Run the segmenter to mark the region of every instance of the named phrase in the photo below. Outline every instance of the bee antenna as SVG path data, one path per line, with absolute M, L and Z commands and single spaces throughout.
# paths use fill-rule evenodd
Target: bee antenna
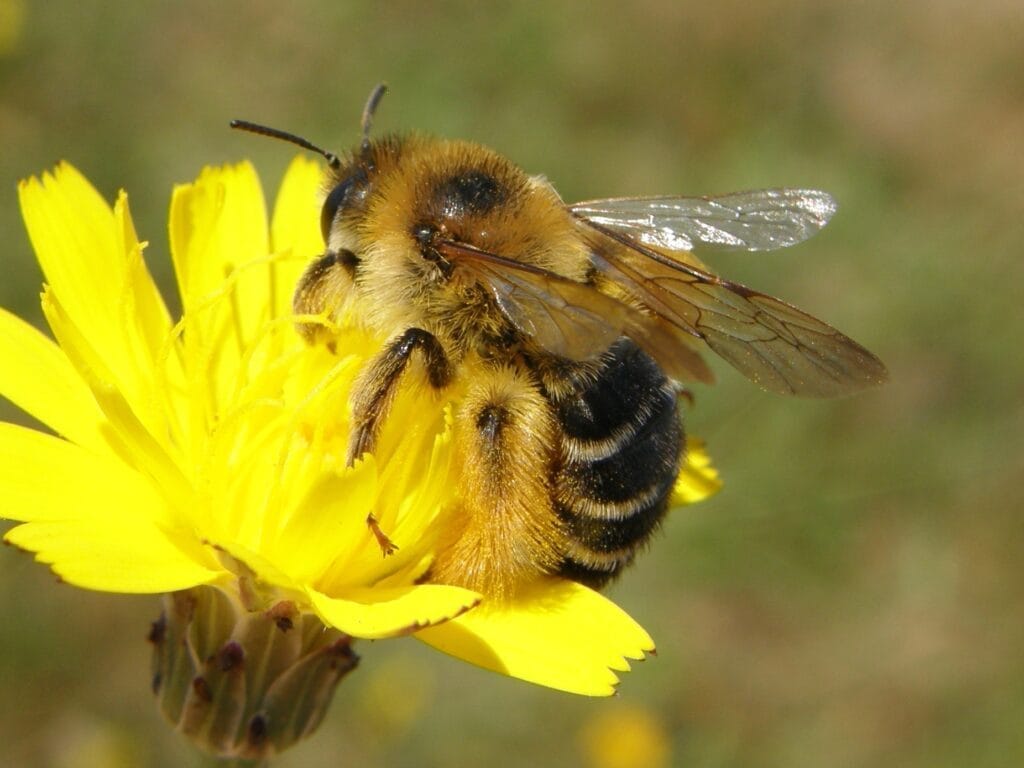
M 362 140 L 361 149 L 364 154 L 368 151 L 370 142 L 369 135 L 371 129 L 373 117 L 382 98 L 388 89 L 386 83 L 379 83 L 374 87 L 369 96 L 363 111 L 361 119 Z
M 291 133 L 243 120 L 233 120 L 229 122 L 231 128 L 286 141 L 302 148 L 316 152 L 323 156 L 332 170 L 340 167 L 341 163 L 338 156 L 315 145 L 303 138 Z

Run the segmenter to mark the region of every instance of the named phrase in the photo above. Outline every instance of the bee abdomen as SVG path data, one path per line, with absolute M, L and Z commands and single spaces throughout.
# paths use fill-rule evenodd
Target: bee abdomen
M 607 361 L 593 382 L 577 393 L 552 402 L 562 426 L 561 462 L 555 474 L 555 499 L 557 512 L 566 525 L 569 541 L 559 573 L 589 586 L 600 587 L 631 562 L 638 548 L 646 541 L 664 516 L 677 474 L 684 440 L 673 386 L 651 358 L 627 339 L 621 339 L 607 352 Z

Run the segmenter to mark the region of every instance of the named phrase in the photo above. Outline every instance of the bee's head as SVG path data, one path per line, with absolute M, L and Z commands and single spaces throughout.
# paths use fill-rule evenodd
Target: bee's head
M 292 134 L 236 121 L 232 126 L 281 139 L 321 154 L 328 163 L 320 221 L 326 252 L 310 265 L 295 291 L 296 314 L 340 313 L 342 305 L 355 307 L 360 322 L 386 333 L 415 326 L 437 335 L 449 350 L 469 347 L 481 336 L 506 338 L 509 321 L 494 298 L 500 271 L 521 262 L 527 270 L 545 270 L 578 282 L 586 276 L 590 258 L 572 220 L 554 189 L 542 178 L 532 177 L 496 152 L 471 142 L 442 140 L 415 135 L 369 138 L 371 118 L 385 88 L 379 86 L 371 93 L 362 117 L 362 142 L 342 158 Z
M 364 214 L 366 202 L 373 188 L 373 182 L 376 175 L 375 166 L 369 158 L 356 155 L 351 161 L 331 168 L 326 183 L 327 192 L 321 211 L 320 220 L 321 232 L 325 245 L 329 251 L 353 250 L 353 231 L 359 220 Z

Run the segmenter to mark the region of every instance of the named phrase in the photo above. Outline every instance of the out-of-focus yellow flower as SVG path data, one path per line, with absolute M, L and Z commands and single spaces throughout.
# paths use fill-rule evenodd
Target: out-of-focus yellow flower
M 367 669 L 358 706 L 365 728 L 369 728 L 376 739 L 381 742 L 393 741 L 403 738 L 430 706 L 435 697 L 436 681 L 434 670 L 430 667 L 414 661 L 407 656 L 403 656 L 376 662 L 372 670 Z
M 175 188 L 170 211 L 170 244 L 183 315 L 175 321 L 148 272 L 123 192 L 111 208 L 76 170 L 67 164 L 19 186 L 23 217 L 45 277 L 42 305 L 56 343 L 15 316 L 0 310 L 0 393 L 53 430 L 54 435 L 0 422 L 0 515 L 21 522 L 4 537 L 50 566 L 64 581 L 83 588 L 128 593 L 177 593 L 151 636 L 158 647 L 156 686 L 198 674 L 206 656 L 194 654 L 187 669 L 159 650 L 169 634 L 197 649 L 213 642 L 202 630 L 225 612 L 237 614 L 238 624 L 223 624 L 208 652 L 220 657 L 220 675 L 239 666 L 234 644 L 256 632 L 245 614 L 269 617 L 277 627 L 299 626 L 306 643 L 319 630 L 377 639 L 412 633 L 441 650 L 484 667 L 554 688 L 591 695 L 610 695 L 628 661 L 654 649 L 648 634 L 610 600 L 573 582 L 550 578 L 512 600 L 490 606 L 470 589 L 419 582 L 432 562 L 443 510 L 455 501 L 457 465 L 450 426 L 458 395 L 403 384 L 372 456 L 345 467 L 350 422 L 349 395 L 355 378 L 384 341 L 353 327 L 334 328 L 334 350 L 304 344 L 295 330 L 290 294 L 304 266 L 323 249 L 318 228 L 319 167 L 299 158 L 285 175 L 269 228 L 259 181 L 250 164 L 205 170 L 195 182 Z M 716 491 L 719 481 L 696 444 L 676 486 L 675 504 L 689 503 Z M 386 558 L 367 520 L 371 513 L 398 549 Z M 189 703 L 175 700 L 162 705 L 175 718 L 194 718 Z M 261 705 L 236 691 L 247 717 Z M 267 724 L 256 713 L 249 729 L 261 737 Z M 217 693 L 192 686 L 199 705 Z M 217 591 L 218 597 L 181 592 L 202 587 Z M 292 647 L 297 659 L 313 645 Z M 272 631 L 260 643 L 278 643 Z M 335 645 L 320 643 L 329 658 Z
M 64 714 L 46 736 L 46 753 L 43 759 L 44 764 L 53 768 L 134 768 L 147 762 L 144 758 L 144 753 L 134 734 L 126 728 L 122 729 L 110 723 L 92 719 L 72 711 Z
M 580 743 L 589 768 L 662 768 L 670 764 L 671 748 L 669 738 L 663 726 L 652 713 L 645 709 L 631 706 L 619 706 L 599 712 L 586 723 L 580 735 Z
M 24 0 L 0 0 L 0 56 L 9 54 L 15 51 L 22 40 L 27 10 Z

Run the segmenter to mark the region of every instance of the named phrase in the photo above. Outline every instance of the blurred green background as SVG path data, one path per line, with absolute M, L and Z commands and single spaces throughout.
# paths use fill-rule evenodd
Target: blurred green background
M 39 324 L 37 269 L 16 209 L 15 182 L 67 157 L 109 197 L 126 187 L 152 268 L 167 282 L 166 216 L 171 183 L 191 179 L 203 164 L 254 158 L 272 195 L 292 148 L 227 130 L 227 120 L 238 116 L 297 131 L 331 148 L 355 142 L 363 99 L 378 79 L 392 86 L 377 116 L 379 130 L 414 129 L 484 142 L 553 181 L 567 200 L 627 194 L 712 193 L 784 184 L 820 187 L 837 195 L 841 212 L 822 235 L 789 253 L 721 257 L 714 265 L 731 277 L 793 301 L 847 331 L 889 363 L 889 386 L 844 401 L 798 401 L 763 394 L 721 365 L 721 384 L 698 390 L 688 427 L 705 438 L 727 485 L 718 498 L 672 514 L 651 551 L 613 590 L 613 597 L 653 633 L 660 653 L 626 676 L 616 700 L 577 699 L 476 670 L 407 640 L 362 644 L 363 666 L 343 683 L 322 731 L 274 765 L 699 767 L 1004 766 L 1024 763 L 1024 367 L 1021 301 L 1024 277 L 1024 6 L 1015 0 L 872 2 L 603 0 L 587 3 L 106 2 L 0 0 L 0 303 Z M 0 561 L 0 764 L 61 768 L 207 765 L 161 722 L 149 692 L 147 624 L 158 612 L 158 599 L 98 595 L 61 586 L 28 556 L 8 549 Z M 18 421 L 15 410 L 2 403 L 0 417 Z

